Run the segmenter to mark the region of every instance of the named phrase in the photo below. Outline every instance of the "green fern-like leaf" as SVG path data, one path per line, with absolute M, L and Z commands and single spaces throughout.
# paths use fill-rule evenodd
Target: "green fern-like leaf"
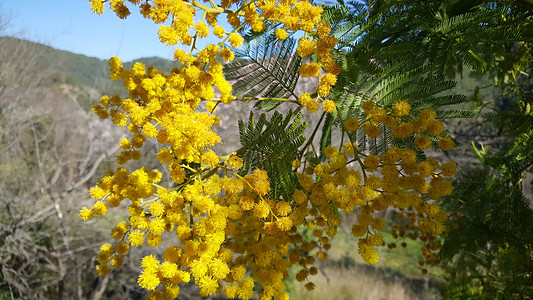
M 303 117 L 299 114 L 295 116 L 291 111 L 285 117 L 276 111 L 268 121 L 266 114 L 262 114 L 254 125 L 254 113 L 250 113 L 247 125 L 240 119 L 239 124 L 240 141 L 243 147 L 236 154 L 243 159 L 244 165 L 240 171 L 241 175 L 245 175 L 251 170 L 259 168 L 266 170 L 270 178 L 271 190 L 269 195 L 275 199 L 282 197 L 286 199 L 290 198 L 298 185 L 298 181 L 292 169 L 292 161 L 298 157 L 298 151 L 305 141 L 305 137 L 302 135 L 308 123 L 300 121 Z
M 458 118 L 473 118 L 476 114 L 475 112 L 471 111 L 455 109 L 456 110 L 437 110 L 437 118 L 441 119 Z
M 287 38 L 283 42 L 271 35 L 263 35 L 249 42 L 243 47 L 234 50 L 237 58 L 235 61 L 227 65 L 224 70 L 226 79 L 236 81 L 233 85 L 234 96 L 240 97 L 292 98 L 296 100 L 297 96 L 294 92 L 299 76 L 298 71 L 301 64 L 301 58 L 294 54 L 297 41 L 293 38 Z M 279 101 L 259 101 L 256 107 L 260 107 L 265 109 L 270 110 L 281 104 Z
M 322 128 L 322 136 L 320 142 L 320 159 L 324 159 L 325 158 L 324 151 L 325 148 L 331 145 L 332 137 L 332 131 L 334 118 L 331 114 L 327 113 L 325 119 L 324 124 Z

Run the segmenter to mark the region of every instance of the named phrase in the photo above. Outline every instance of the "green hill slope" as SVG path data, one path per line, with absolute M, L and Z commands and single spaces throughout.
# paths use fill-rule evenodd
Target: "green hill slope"
M 20 61 L 34 62 L 31 67 L 33 72 L 44 74 L 45 78 L 40 85 L 52 86 L 66 84 L 84 90 L 92 90 L 97 91 L 103 94 L 112 94 L 121 92 L 120 83 L 112 82 L 108 77 L 108 61 L 100 59 L 53 48 L 49 46 L 33 42 L 12 37 L 0 37 L 0 47 L 9 52 Z M 175 66 L 175 62 L 166 59 L 155 57 L 137 59 L 148 66 L 153 65 L 159 69 L 166 71 L 170 70 Z M 134 62 L 124 62 L 124 67 L 130 67 Z

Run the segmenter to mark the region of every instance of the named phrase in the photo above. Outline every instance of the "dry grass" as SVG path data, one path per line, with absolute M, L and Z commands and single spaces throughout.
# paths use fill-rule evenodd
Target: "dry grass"
M 288 283 L 290 291 L 290 299 L 321 300 L 351 299 L 358 300 L 370 299 L 375 300 L 395 300 L 440 299 L 439 287 L 443 282 L 440 269 L 436 267 L 430 267 L 428 275 L 422 275 L 421 268 L 417 262 L 422 258 L 420 242 L 402 238 L 401 242 L 407 243 L 408 247 L 391 250 L 386 247 L 379 248 L 381 258 L 376 265 L 367 265 L 357 253 L 357 239 L 351 235 L 351 225 L 356 220 L 350 220 L 350 216 L 346 216 L 342 226 L 338 228 L 337 236 L 332 239 L 332 248 L 328 253 L 328 260 L 319 262 L 317 266 L 320 271 L 316 276 L 310 276 L 309 280 L 315 284 L 315 290 L 307 291 L 303 284 L 295 281 Z M 393 241 L 389 231 L 385 230 L 382 234 L 387 242 Z
M 397 300 L 438 299 L 441 297 L 437 293 L 429 291 L 427 286 L 416 287 L 425 283 L 411 280 L 407 278 L 386 278 L 385 274 L 375 273 L 371 270 L 365 270 L 365 268 L 356 266 L 350 268 L 329 266 L 331 267 L 322 268 L 322 272 L 311 278 L 311 281 L 316 284 L 314 291 L 307 291 L 302 283 L 294 283 L 294 288 L 291 294 L 291 299 L 320 300 L 354 299 L 359 300 L 385 300 L 392 299 Z M 419 289 L 419 294 L 414 291 Z

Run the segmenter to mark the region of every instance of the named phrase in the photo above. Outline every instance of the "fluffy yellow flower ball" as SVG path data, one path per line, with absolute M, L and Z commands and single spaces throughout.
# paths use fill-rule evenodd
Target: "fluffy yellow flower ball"
M 284 40 L 286 39 L 288 35 L 286 30 L 281 28 L 277 28 L 275 32 L 275 36 L 280 40 Z
M 322 107 L 324 111 L 328 113 L 332 113 L 335 112 L 336 108 L 336 103 L 334 101 L 330 100 L 327 100 L 323 102 L 323 106 Z
M 395 115 L 399 117 L 406 116 L 408 115 L 411 109 L 411 105 L 407 102 L 403 100 L 398 100 L 400 101 L 396 101 L 393 105 L 393 107 Z

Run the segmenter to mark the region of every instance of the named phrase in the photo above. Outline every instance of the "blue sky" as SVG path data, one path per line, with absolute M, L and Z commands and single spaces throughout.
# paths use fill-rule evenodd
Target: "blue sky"
M 140 16 L 137 7 L 129 6 L 132 15 L 125 20 L 119 19 L 106 5 L 106 11 L 101 15 L 92 13 L 88 0 L 0 0 L 0 13 L 2 18 L 7 17 L 9 23 L 6 31 L 1 35 L 13 35 L 22 38 L 43 43 L 56 48 L 103 59 L 117 55 L 124 61 L 130 61 L 141 57 L 156 56 L 171 59 L 174 48 L 166 46 L 160 43 L 157 36 L 157 30 L 158 26 L 151 21 Z

